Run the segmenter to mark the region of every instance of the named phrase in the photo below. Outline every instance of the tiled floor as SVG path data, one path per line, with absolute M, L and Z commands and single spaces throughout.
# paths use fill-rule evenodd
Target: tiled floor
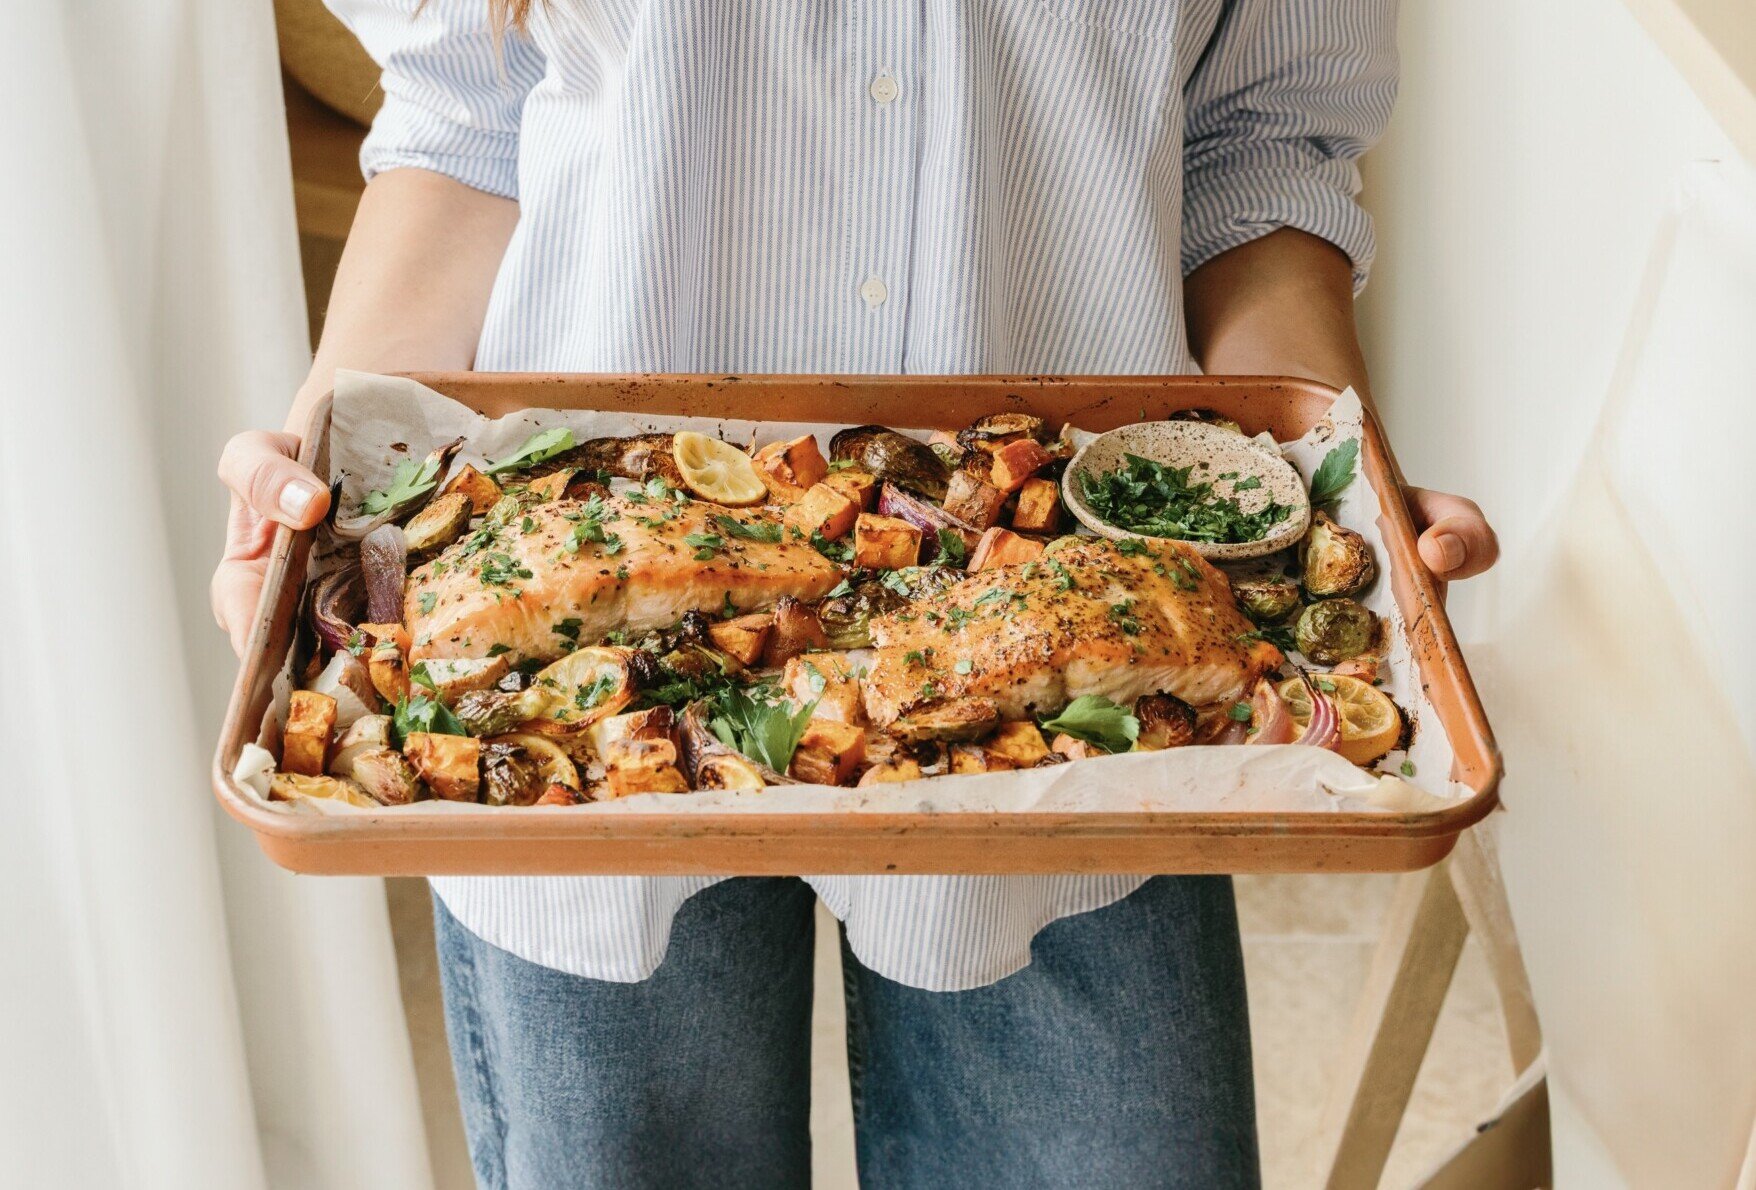
M 1267 1186 L 1292 1190 L 1310 1185 L 1314 1141 L 1329 1071 L 1348 1024 L 1394 878 L 1377 876 L 1241 877 L 1237 883 L 1250 992 L 1263 1161 Z M 1512 1078 L 1491 981 L 1480 951 L 1467 945 L 1382 1185 L 1407 1187 L 1490 1111 Z M 388 881 L 409 1022 L 439 1190 L 463 1190 L 472 1185 L 452 1091 L 435 975 L 427 894 L 423 881 Z M 854 1187 L 852 1129 L 846 1090 L 838 955 L 831 920 L 824 915 L 819 935 L 813 1102 L 816 1184 L 826 1190 Z

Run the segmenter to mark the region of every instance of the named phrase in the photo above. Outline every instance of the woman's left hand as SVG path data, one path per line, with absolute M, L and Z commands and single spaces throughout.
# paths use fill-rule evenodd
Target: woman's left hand
M 1420 533 L 1418 545 L 1420 556 L 1433 575 L 1442 582 L 1461 580 L 1480 574 L 1493 566 L 1500 554 L 1496 535 L 1480 508 L 1472 501 L 1459 496 L 1410 486 L 1405 491 L 1415 524 Z

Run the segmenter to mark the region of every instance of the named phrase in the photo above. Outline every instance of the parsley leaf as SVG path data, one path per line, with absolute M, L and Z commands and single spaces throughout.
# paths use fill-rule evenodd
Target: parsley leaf
M 709 727 L 722 743 L 779 772 L 785 772 L 817 704 L 816 700 L 794 712 L 788 710 L 786 704 L 762 700 L 741 688 L 729 687 L 716 699 L 716 712 L 709 721 Z
M 936 530 L 936 535 L 942 557 L 947 564 L 955 566 L 963 565 L 967 556 L 967 546 L 961 534 L 949 528 L 941 527 Z
M 573 447 L 575 443 L 572 431 L 566 427 L 554 427 L 534 433 L 513 455 L 485 467 L 485 474 L 493 475 L 512 470 L 527 468 L 548 460 Z
M 1403 776 L 1412 778 L 1416 772 L 1416 768 L 1412 761 L 1405 759 L 1400 766 L 1400 771 Z
M 397 465 L 388 489 L 369 491 L 361 506 L 366 513 L 375 515 L 389 510 L 432 489 L 437 482 L 440 460 L 437 455 L 429 455 L 423 460 L 407 459 Z
M 463 736 L 468 734 L 463 725 L 447 706 L 435 697 L 412 693 L 396 701 L 391 726 L 393 740 L 400 749 L 410 733 L 417 732 Z M 431 685 L 422 666 L 417 666 L 410 677 L 426 685 Z
M 771 522 L 742 522 L 730 516 L 722 514 L 714 514 L 711 518 L 727 537 L 758 541 L 769 543 L 779 543 L 782 539 L 782 525 Z
M 1140 726 L 1138 719 L 1125 708 L 1102 696 L 1084 695 L 1072 701 L 1057 717 L 1041 722 L 1042 730 L 1047 733 L 1062 733 L 1090 743 L 1112 753 L 1130 751 L 1138 737 Z
M 435 608 L 437 596 L 436 592 L 428 591 L 421 593 L 418 598 L 418 607 L 421 614 L 430 614 Z
M 1234 722 L 1247 723 L 1253 718 L 1251 704 L 1246 701 L 1236 701 L 1227 710 L 1228 717 Z
M 1328 503 L 1339 497 L 1354 479 L 1359 446 L 1358 439 L 1350 439 L 1332 448 L 1326 455 L 1313 477 L 1310 489 L 1310 499 L 1313 506 Z

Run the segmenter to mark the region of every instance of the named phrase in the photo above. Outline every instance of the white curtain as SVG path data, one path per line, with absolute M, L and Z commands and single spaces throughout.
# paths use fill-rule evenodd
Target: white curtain
M 0 806 L 0 934 L 6 954 L 0 1001 L 0 1180 L 21 1186 L 337 1190 L 431 1185 L 380 882 L 290 877 L 266 864 L 246 835 L 214 809 L 205 770 L 234 664 L 207 611 L 206 578 L 219 547 L 225 505 L 212 468 L 226 434 L 247 425 L 277 426 L 305 363 L 304 320 L 270 6 L 266 0 L 106 0 L 78 5 L 9 5 L 0 79 L 8 183 L 0 194 L 0 339 L 6 363 L 0 445 L 0 618 L 12 630 L 0 682 L 7 788 Z

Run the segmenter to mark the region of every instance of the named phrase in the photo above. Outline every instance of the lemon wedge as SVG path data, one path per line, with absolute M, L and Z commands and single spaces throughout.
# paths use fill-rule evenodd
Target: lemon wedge
M 673 455 L 687 487 L 697 497 L 715 503 L 736 507 L 755 505 L 766 499 L 768 491 L 749 456 L 732 445 L 693 431 L 680 431 L 673 436 Z
M 1335 704 L 1340 721 L 1340 741 L 1336 749 L 1342 757 L 1357 765 L 1365 765 L 1381 757 L 1395 745 L 1401 735 L 1402 721 L 1395 704 L 1383 693 L 1368 683 L 1348 676 L 1330 673 L 1311 675 L 1319 690 Z M 1280 684 L 1278 692 L 1301 731 L 1310 720 L 1311 706 L 1302 682 L 1295 677 Z

